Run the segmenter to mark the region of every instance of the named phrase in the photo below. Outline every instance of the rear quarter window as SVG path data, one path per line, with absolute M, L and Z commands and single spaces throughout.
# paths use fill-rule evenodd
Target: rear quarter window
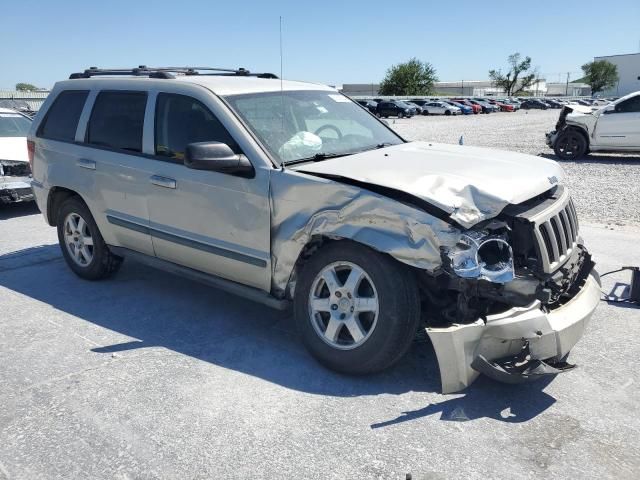
M 48 139 L 72 142 L 74 141 L 79 119 L 89 92 L 88 90 L 67 90 L 60 93 L 54 101 L 46 114 L 44 119 L 38 130 L 37 136 Z
M 98 94 L 95 101 L 87 129 L 86 142 L 92 145 L 135 152 L 141 152 L 144 120 L 147 97 L 147 92 L 113 91 L 103 91 Z

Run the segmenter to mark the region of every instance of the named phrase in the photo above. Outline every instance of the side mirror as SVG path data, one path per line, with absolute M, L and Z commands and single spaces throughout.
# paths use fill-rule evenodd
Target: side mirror
M 253 167 L 247 158 L 243 155 L 235 154 L 227 144 L 220 142 L 210 141 L 212 142 L 196 142 L 187 145 L 185 153 L 184 164 L 189 168 L 193 169 L 214 171 L 247 178 L 252 178 L 256 175 Z

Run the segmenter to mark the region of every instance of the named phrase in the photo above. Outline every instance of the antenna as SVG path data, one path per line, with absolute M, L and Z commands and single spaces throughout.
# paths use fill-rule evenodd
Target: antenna
M 280 69 L 281 107 L 281 132 L 284 139 L 284 122 L 285 110 L 284 106 L 283 85 L 283 53 L 282 30 L 282 26 L 283 18 L 281 15 L 279 18 L 279 39 L 280 61 Z M 284 158 L 282 159 L 281 164 L 282 169 L 284 170 L 285 164 Z

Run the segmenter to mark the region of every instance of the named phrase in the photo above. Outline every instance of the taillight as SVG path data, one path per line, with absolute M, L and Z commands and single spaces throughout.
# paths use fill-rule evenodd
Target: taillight
M 27 144 L 28 156 L 29 163 L 32 174 L 33 174 L 34 161 L 35 147 L 35 142 L 31 140 L 27 140 Z

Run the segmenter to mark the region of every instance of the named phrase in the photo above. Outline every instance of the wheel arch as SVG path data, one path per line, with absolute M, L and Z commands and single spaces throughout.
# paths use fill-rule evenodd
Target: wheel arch
M 576 132 L 583 136 L 586 142 L 587 150 L 587 152 L 590 146 L 590 140 L 589 135 L 585 128 L 575 125 L 568 125 L 562 133 L 564 133 L 570 131 Z
M 50 226 L 57 226 L 57 217 L 61 206 L 67 198 L 78 197 L 83 203 L 87 204 L 79 193 L 71 189 L 57 186 L 50 189 L 47 201 L 47 221 Z
M 388 252 L 380 249 L 374 245 L 350 238 L 320 234 L 312 236 L 306 244 L 302 247 L 289 276 L 285 291 L 285 298 L 292 299 L 294 295 L 296 282 L 301 269 L 317 251 L 330 244 L 339 243 L 354 245 L 365 249 L 374 251 L 387 257 L 402 267 L 412 272 L 416 272 L 420 269 L 399 260 Z

